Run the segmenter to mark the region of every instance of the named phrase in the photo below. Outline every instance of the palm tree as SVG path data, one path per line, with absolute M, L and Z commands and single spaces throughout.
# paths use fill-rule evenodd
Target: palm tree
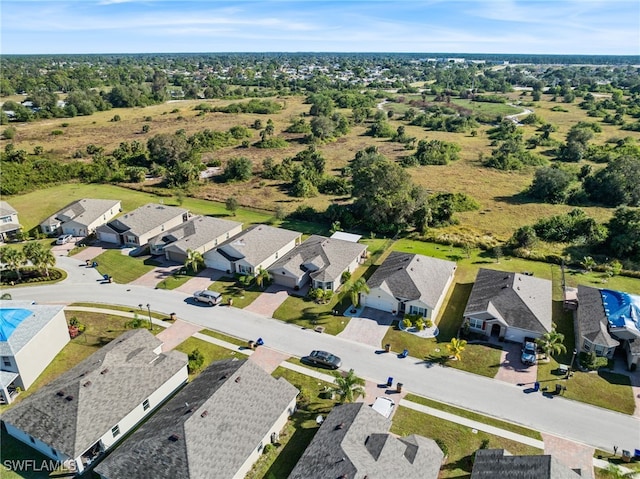
M 590 272 L 597 264 L 595 260 L 590 256 L 585 256 L 581 262 L 581 266 L 586 270 Z
M 261 267 L 260 267 L 255 278 L 256 282 L 257 285 L 262 289 L 265 282 L 267 282 L 271 280 L 271 274 L 265 269 Z
M 453 337 L 448 345 L 447 343 L 447 348 L 452 358 L 456 360 L 461 360 L 461 354 L 464 350 L 467 344 L 467 340 L 463 340 Z
M 45 248 L 41 243 L 35 242 L 27 243 L 23 249 L 26 259 L 30 261 L 37 270 L 44 270 L 46 276 L 49 277 L 49 267 L 53 267 L 56 263 L 55 257 L 50 248 Z
M 354 370 L 350 369 L 346 376 L 339 372 L 334 372 L 333 374 L 335 378 L 333 383 L 337 386 L 333 388 L 333 392 L 338 394 L 340 397 L 340 403 L 351 403 L 360 396 L 365 396 L 365 391 L 364 387 L 365 383 L 363 379 L 356 376 Z
M 370 290 L 364 278 L 361 277 L 354 281 L 348 281 L 345 285 L 345 294 L 349 294 L 354 308 L 357 308 L 360 304 L 360 295 L 362 292 L 369 293 Z
M 192 269 L 195 274 L 199 271 L 200 267 L 204 265 L 204 259 L 201 253 L 197 251 L 191 249 L 187 249 L 187 258 L 185 261 L 184 265 L 186 269 Z
M 0 263 L 4 263 L 7 267 L 15 272 L 18 280 L 21 280 L 20 267 L 26 263 L 26 258 L 22 250 L 16 249 L 6 246 L 0 249 Z
M 557 332 L 555 323 L 554 325 L 553 323 L 551 331 L 543 334 L 540 338 L 536 339 L 536 344 L 542 349 L 546 356 L 550 356 L 555 355 L 566 352 L 566 347 L 563 343 L 564 339 L 564 334 Z

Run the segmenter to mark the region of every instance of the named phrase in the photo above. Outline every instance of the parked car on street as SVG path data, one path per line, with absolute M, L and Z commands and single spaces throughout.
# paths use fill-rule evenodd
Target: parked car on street
M 66 244 L 72 240 L 73 238 L 74 237 L 70 234 L 65 234 L 59 236 L 56 241 L 56 245 L 62 245 Z
M 395 406 L 395 402 L 390 398 L 381 396 L 376 398 L 375 402 L 371 405 L 372 409 L 384 416 L 385 418 L 389 418 L 391 415 Z
M 301 358 L 301 361 L 308 364 L 319 366 L 331 369 L 339 369 L 342 363 L 340 358 L 328 352 L 319 350 L 314 350 L 307 356 Z
M 535 342 L 526 341 L 522 350 L 521 358 L 521 362 L 525 365 L 532 365 L 536 364 L 537 360 L 537 350 Z
M 207 303 L 212 306 L 218 304 L 222 301 L 222 297 L 221 293 L 213 291 L 207 290 L 200 290 L 202 291 L 197 291 L 193 293 L 193 297 L 196 302 L 200 302 Z

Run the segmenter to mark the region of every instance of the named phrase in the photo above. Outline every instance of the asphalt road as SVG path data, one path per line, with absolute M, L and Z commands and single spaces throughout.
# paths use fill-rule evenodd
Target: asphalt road
M 305 356 L 313 349 L 326 349 L 341 357 L 344 369 L 354 368 L 358 376 L 380 383 L 385 383 L 388 376 L 404 384 L 404 388 L 413 393 L 568 439 L 604 450 L 612 450 L 614 445 L 630 451 L 640 447 L 640 419 L 560 397 L 548 398 L 539 393 L 526 393 L 524 388 L 446 367 L 431 364 L 415 358 L 398 359 L 395 354 L 376 353 L 376 348 L 342 338 L 315 332 L 239 309 L 222 306 L 209 307 L 195 304 L 183 293 L 128 285 L 102 284 L 96 271 L 85 267 L 71 258 L 59 258 L 59 266 L 69 271 L 69 278 L 56 285 L 13 288 L 11 294 L 13 299 L 35 300 L 40 303 L 58 303 L 87 302 L 122 305 L 136 309 L 139 304 L 149 304 L 152 310 L 168 314 L 174 312 L 181 319 L 240 338 L 250 339 L 263 338 L 266 346 L 294 356 Z

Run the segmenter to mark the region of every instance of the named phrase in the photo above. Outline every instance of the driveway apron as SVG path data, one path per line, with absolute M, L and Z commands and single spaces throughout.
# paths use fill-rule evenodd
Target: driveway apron
M 499 368 L 494 379 L 500 380 L 512 384 L 532 385 L 537 379 L 537 365 L 528 366 L 524 366 L 521 361 L 521 345 L 512 343 L 500 343 L 502 348 Z
M 378 348 L 382 347 L 382 342 L 385 335 L 394 318 L 391 314 L 370 308 L 365 308 L 359 317 L 353 317 L 345 328 L 338 336 L 347 339 L 369 345 Z
M 200 326 L 177 319 L 173 324 L 156 335 L 157 338 L 163 342 L 162 347 L 162 351 L 165 352 L 172 350 L 194 334 L 203 328 Z
M 287 299 L 289 294 L 287 288 L 277 285 L 271 285 L 249 305 L 243 309 L 268 317 L 272 317 L 277 308 Z
M 224 276 L 224 272 L 210 268 L 206 268 L 198 273 L 196 276 L 190 279 L 174 290 L 179 291 L 189 294 L 193 294 L 194 291 L 205 290 L 214 282 Z

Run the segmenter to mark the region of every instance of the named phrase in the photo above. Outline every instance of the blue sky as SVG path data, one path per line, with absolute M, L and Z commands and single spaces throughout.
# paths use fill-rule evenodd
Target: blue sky
M 640 55 L 640 0 L 447 0 L 307 1 L 131 0 L 1 0 L 1 52 L 5 54 L 70 53 L 219 52 L 403 52 L 597 54 Z

